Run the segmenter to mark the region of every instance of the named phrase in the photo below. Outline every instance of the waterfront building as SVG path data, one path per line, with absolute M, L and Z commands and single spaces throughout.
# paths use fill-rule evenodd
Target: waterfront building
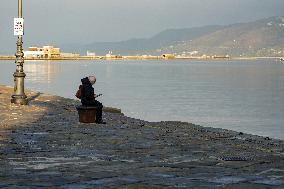
M 112 54 L 112 51 L 110 51 L 104 56 L 108 59 L 113 58 L 115 58 L 115 55 Z
M 96 55 L 96 53 L 95 52 L 91 52 L 87 51 L 87 56 L 90 56 L 95 57 Z
M 56 58 L 60 57 L 60 48 L 55 48 L 52 46 L 43 46 L 43 50 L 44 52 L 45 58 Z
M 24 54 L 24 58 L 44 58 L 44 51 L 37 47 L 29 47 L 28 50 L 23 52 Z
M 42 58 L 46 59 L 59 58 L 60 56 L 60 48 L 56 48 L 52 46 L 44 46 L 42 47 L 29 47 L 27 51 L 24 51 L 24 57 L 27 58 Z
M 112 54 L 112 51 L 109 51 L 105 56 L 106 59 L 121 59 L 124 58 L 120 55 L 116 55 Z
M 73 58 L 80 57 L 80 54 L 78 53 L 71 53 L 61 52 L 60 55 L 60 57 L 65 58 Z

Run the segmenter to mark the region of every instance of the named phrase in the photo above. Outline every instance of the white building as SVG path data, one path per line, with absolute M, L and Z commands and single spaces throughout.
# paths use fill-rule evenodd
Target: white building
M 24 51 L 24 58 L 44 58 L 44 52 L 42 51 Z
M 42 48 L 34 47 L 29 47 L 27 51 L 24 51 L 24 57 L 27 58 L 56 58 L 60 57 L 60 48 L 55 48 L 52 46 L 43 46 Z
M 87 51 L 87 56 L 94 56 L 92 57 L 96 56 L 96 53 L 95 52 L 91 52 Z

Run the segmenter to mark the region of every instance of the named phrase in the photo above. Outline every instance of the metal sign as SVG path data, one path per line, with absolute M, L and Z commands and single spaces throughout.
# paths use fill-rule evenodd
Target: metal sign
M 14 18 L 14 34 L 15 36 L 24 35 L 24 19 L 22 18 Z

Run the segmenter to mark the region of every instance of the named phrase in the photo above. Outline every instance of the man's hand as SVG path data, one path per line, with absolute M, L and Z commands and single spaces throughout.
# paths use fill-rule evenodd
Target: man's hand
M 97 96 L 95 93 L 94 97 L 96 98 L 102 95 L 103 94 L 98 94 Z

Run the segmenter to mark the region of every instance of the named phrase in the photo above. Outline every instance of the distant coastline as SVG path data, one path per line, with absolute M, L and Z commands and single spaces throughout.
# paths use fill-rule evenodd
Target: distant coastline
M 155 56 L 147 56 L 143 55 L 145 56 L 116 56 L 112 57 L 100 56 L 86 56 L 70 57 L 66 57 L 46 58 L 25 58 L 25 60 L 63 60 L 61 61 L 68 60 L 182 60 L 231 60 L 248 60 L 267 59 L 276 59 L 280 61 L 281 57 L 231 57 L 219 56 L 213 57 L 215 56 L 209 57 L 201 57 L 197 56 L 187 57 L 179 57 L 171 56 L 173 57 Z M 8 56 L 2 55 L 0 55 L 0 60 L 15 60 L 16 58 L 15 56 L 7 55 Z

